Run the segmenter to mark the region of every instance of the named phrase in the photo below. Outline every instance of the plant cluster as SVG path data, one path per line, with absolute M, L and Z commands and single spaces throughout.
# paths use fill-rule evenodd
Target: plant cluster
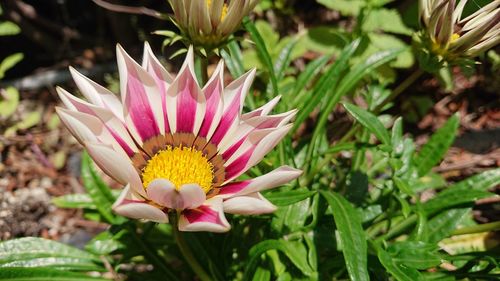
M 500 184 L 500 169 L 491 169 L 452 184 L 432 169 L 440 163 L 458 134 L 460 115 L 454 114 L 420 148 L 405 129 L 402 117 L 388 113 L 394 101 L 424 74 L 447 78 L 453 66 L 469 67 L 473 58 L 499 43 L 500 1 L 496 0 L 465 17 L 470 1 L 420 0 L 420 16 L 414 13 L 414 22 L 421 21 L 422 27 L 409 27 L 398 10 L 387 7 L 391 0 L 317 0 L 321 4 L 355 22 L 345 27 L 322 26 L 286 36 L 276 33 L 269 23 L 248 17 L 252 10 L 292 13 L 286 1 L 171 1 L 174 14 L 170 18 L 180 31 L 156 31 L 166 37 L 164 47 L 181 42 L 185 44 L 175 55 L 187 57 L 177 76 L 167 72 L 146 42 L 142 64 L 138 64 L 118 45 L 117 53 L 121 92 L 118 96 L 72 69 L 73 77 L 85 100 L 58 88 L 58 93 L 65 107 L 57 110 L 63 123 L 88 152 L 82 155 L 81 176 L 86 193 L 61 196 L 52 202 L 58 207 L 84 209 L 84 218 L 109 224 L 109 228 L 95 237 L 82 249 L 39 238 L 27 237 L 0 242 L 0 280 L 199 280 L 206 281 L 239 280 L 249 281 L 272 280 L 493 280 L 500 277 L 497 231 L 500 223 L 479 224 L 472 219 L 472 209 L 476 200 L 498 196 L 490 191 Z M 124 186 L 121 190 L 110 189 L 99 175 L 93 161 L 107 174 Z M 333 112 L 349 116 L 352 124 L 347 128 L 337 128 L 332 120 Z M 292 63 L 307 52 L 321 53 L 300 67 Z M 398 69 L 408 69 L 413 73 L 396 85 Z M 223 73 L 226 66 L 234 80 L 227 84 Z M 217 67 L 209 72 L 208 65 L 221 59 Z

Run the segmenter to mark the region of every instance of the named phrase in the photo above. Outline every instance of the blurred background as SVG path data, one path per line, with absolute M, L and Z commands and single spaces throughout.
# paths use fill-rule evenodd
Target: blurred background
M 0 150 L 0 241 L 23 236 L 38 236 L 57 240 L 74 245 L 83 245 L 87 240 L 108 226 L 83 218 L 80 210 L 57 209 L 51 202 L 52 198 L 66 194 L 84 192 L 79 179 L 81 147 L 60 123 L 53 108 L 59 104 L 55 88 L 57 84 L 74 93 L 76 88 L 66 67 L 72 65 L 94 80 L 117 93 L 118 87 L 115 58 L 115 44 L 120 43 L 136 59 L 140 58 L 144 41 L 149 41 L 154 51 L 162 57 L 167 69 L 176 71 L 182 58 L 167 59 L 183 46 L 178 43 L 162 49 L 163 37 L 151 33 L 156 30 L 176 30 L 169 21 L 152 16 L 155 12 L 170 13 L 169 6 L 166 0 L 127 1 L 123 0 L 104 1 L 78 0 L 2 0 L 0 4 Z M 461 113 L 460 135 L 437 171 L 452 180 L 458 180 L 486 169 L 500 166 L 500 79 L 500 57 L 498 48 L 480 58 L 480 62 L 471 73 L 465 73 L 459 68 L 452 70 L 454 75 L 447 80 L 439 80 L 429 75 L 424 76 L 396 101 L 391 113 L 404 116 L 406 129 L 414 135 L 418 143 L 426 142 L 430 133 L 439 127 L 455 112 Z M 287 37 L 298 34 L 304 42 L 294 56 L 293 66 L 299 71 L 311 60 L 323 54 L 333 54 L 340 49 L 338 36 L 332 27 L 340 27 L 347 32 L 356 32 L 355 20 L 348 7 L 326 5 L 329 1 L 282 1 L 262 1 L 252 16 L 257 20 L 256 24 L 267 37 L 279 43 Z M 400 11 L 406 29 L 388 32 L 392 37 L 380 37 L 386 30 L 374 29 L 372 42 L 380 42 L 366 47 L 360 57 L 366 57 L 373 47 L 376 51 L 392 44 L 409 45 L 411 30 L 418 28 L 416 1 L 393 1 L 384 7 Z M 476 205 L 476 220 L 483 222 L 500 219 L 498 202 L 490 200 Z M 411 54 L 400 58 L 398 73 L 387 73 L 387 84 L 400 81 L 410 73 L 415 63 Z M 258 57 L 242 44 L 246 69 L 259 64 Z M 341 109 L 334 113 L 336 129 L 351 126 Z M 95 3 L 112 3 L 115 10 L 122 4 L 129 13 L 114 12 Z M 258 78 L 256 85 L 262 88 L 265 80 Z M 474 1 L 478 5 L 485 1 Z M 382 38 L 386 41 L 375 41 Z

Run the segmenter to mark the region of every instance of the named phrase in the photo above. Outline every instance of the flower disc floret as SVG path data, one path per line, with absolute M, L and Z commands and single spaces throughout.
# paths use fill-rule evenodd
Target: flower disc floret
M 142 178 L 145 189 L 154 180 L 160 178 L 166 179 L 173 183 L 178 191 L 182 185 L 194 183 L 199 185 L 206 194 L 211 189 L 214 176 L 213 173 L 213 164 L 204 156 L 202 152 L 190 147 L 173 147 L 169 146 L 165 149 L 160 151 L 149 160 L 142 171 Z

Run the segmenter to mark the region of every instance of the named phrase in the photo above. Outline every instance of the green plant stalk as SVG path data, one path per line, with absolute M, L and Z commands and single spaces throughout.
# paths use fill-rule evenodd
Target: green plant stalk
M 389 232 L 383 236 L 379 237 L 379 239 L 388 240 L 393 238 L 402 233 L 408 228 L 412 226 L 417 222 L 418 218 L 419 217 L 415 214 L 411 214 L 408 218 L 405 219 L 400 223 L 391 228 Z
M 178 218 L 179 214 L 175 213 L 169 213 L 169 220 L 172 225 L 172 233 L 182 254 L 189 265 L 194 272 L 201 281 L 212 281 L 212 278 L 210 276 L 203 268 L 196 259 L 193 253 L 186 242 L 184 238 L 182 233 L 178 229 Z
M 402 93 L 409 87 L 419 79 L 424 73 L 424 71 L 419 68 L 418 68 L 403 81 L 399 86 L 394 89 L 390 95 L 377 106 L 375 108 L 373 111 L 376 114 L 380 113 L 380 112 L 387 104 L 391 102 Z
M 470 234 L 486 232 L 492 231 L 496 231 L 500 230 L 500 222 L 493 222 L 491 223 L 481 224 L 473 226 L 465 227 L 458 229 L 457 229 L 451 234 L 454 235 L 459 235 Z
M 154 267 L 164 272 L 166 276 L 168 276 L 169 280 L 179 280 L 179 278 L 166 266 L 164 262 L 159 256 L 151 247 L 151 246 L 138 236 L 136 232 L 135 228 L 128 224 L 126 228 L 127 228 L 133 239 L 144 252 L 144 256 L 154 265 Z
M 201 68 L 201 73 L 203 85 L 205 85 L 208 81 L 208 62 L 209 58 L 208 57 L 200 56 Z

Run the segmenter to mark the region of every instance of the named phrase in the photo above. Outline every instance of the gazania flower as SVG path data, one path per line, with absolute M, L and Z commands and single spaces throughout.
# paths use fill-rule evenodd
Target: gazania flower
M 117 45 L 117 56 L 120 79 L 121 99 L 106 89 L 71 68 L 71 73 L 78 87 L 88 102 L 78 98 L 58 87 L 58 93 L 66 108 L 58 108 L 58 114 L 70 131 L 85 147 L 98 166 L 107 174 L 126 187 L 112 208 L 115 212 L 127 217 L 168 223 L 168 214 L 178 214 L 179 229 L 185 231 L 204 231 L 221 232 L 229 230 L 230 226 L 223 213 L 242 214 L 259 214 L 273 212 L 276 208 L 258 192 L 282 185 L 298 177 L 302 171 L 285 166 L 254 179 L 239 181 L 233 181 L 260 161 L 290 130 L 295 110 L 275 115 L 268 115 L 280 98 L 275 98 L 257 110 L 242 115 L 243 102 L 254 77 L 255 70 L 250 71 L 224 88 L 223 79 L 223 62 L 220 62 L 211 78 L 201 90 L 195 78 L 192 47 L 188 52 L 187 57 L 178 75 L 174 77 L 163 68 L 146 42 L 142 66 L 137 64 L 121 47 Z
M 420 20 L 426 29 L 424 41 L 428 41 L 429 48 L 431 52 L 449 61 L 467 57 L 473 57 L 497 45 L 500 41 L 500 0 L 495 0 L 480 9 L 468 17 L 462 18 L 463 10 L 468 0 L 461 0 L 456 6 L 456 0 L 419 0 L 419 6 Z
M 227 38 L 239 28 L 243 18 L 251 12 L 258 2 L 257 0 L 195 0 L 191 1 L 179 0 L 169 0 L 173 10 L 176 23 L 186 37 L 188 37 L 191 43 L 212 49 L 218 47 L 227 40 Z

